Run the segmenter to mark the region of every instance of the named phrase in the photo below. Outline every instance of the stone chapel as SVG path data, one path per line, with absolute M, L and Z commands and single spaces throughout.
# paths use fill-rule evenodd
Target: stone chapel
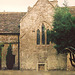
M 53 17 L 54 13 L 54 9 L 58 3 L 58 1 L 56 0 L 51 1 L 47 0 L 37 0 L 36 4 L 32 7 L 28 7 L 28 11 L 26 12 L 0 12 L 0 42 L 4 42 L 4 47 L 1 52 L 2 56 L 0 63 L 2 69 L 6 67 L 6 57 L 5 57 L 7 53 L 7 49 L 9 45 L 10 42 L 12 45 L 12 49 L 13 53 L 15 56 L 15 63 L 14 68 L 16 67 L 18 69 L 23 70 L 21 69 L 26 70 L 35 70 L 39 71 L 42 70 L 46 71 L 53 70 L 74 70 L 74 69 L 71 65 L 69 59 L 69 55 L 61 54 L 57 54 L 57 52 L 55 48 L 53 46 L 55 45 L 48 40 L 48 36 L 47 32 L 52 29 Z M 71 12 L 74 17 L 75 15 L 75 6 L 71 6 L 73 7 L 69 7 Z
M 20 68 L 24 69 L 33 70 L 46 70 L 61 69 L 66 69 L 66 65 L 67 67 L 66 63 L 67 63 L 66 59 L 66 55 L 62 54 L 57 55 L 57 51 L 53 48 L 54 44 L 52 44 L 52 43 L 48 41 L 48 36 L 47 31 L 51 30 L 52 28 L 53 19 L 54 9 L 57 4 L 57 0 L 51 1 L 51 2 L 48 0 L 38 0 L 35 5 L 31 8 L 30 6 L 28 10 L 28 11 L 25 16 L 21 19 L 20 24 Z

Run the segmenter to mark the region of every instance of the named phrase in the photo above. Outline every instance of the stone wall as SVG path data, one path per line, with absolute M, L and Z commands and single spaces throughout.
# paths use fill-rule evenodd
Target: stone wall
M 54 6 L 47 0 L 38 0 L 31 10 L 26 13 L 26 17 L 25 15 L 21 20 L 20 27 L 20 65 L 21 69 L 32 70 L 38 70 L 38 64 L 46 64 L 45 66 L 45 70 L 49 70 L 60 69 L 65 69 L 67 65 L 66 62 L 66 55 L 62 54 L 57 55 L 57 51 L 52 47 L 55 45 L 50 42 L 49 46 L 48 44 L 47 46 L 47 38 L 46 33 L 47 29 L 51 30 L 52 28 L 53 18 L 54 10 Z M 44 24 L 45 28 L 45 44 L 42 44 L 42 24 Z M 40 31 L 40 45 L 37 45 L 37 32 L 38 28 Z
M 58 54 L 56 50 L 56 49 L 53 48 L 54 44 L 51 44 L 49 49 L 48 54 L 49 54 L 47 60 L 48 58 L 48 70 L 66 70 L 67 68 L 67 58 L 66 54 L 59 54 L 61 53 Z
M 67 57 L 67 70 L 71 71 L 75 71 L 75 68 L 71 65 L 70 58 L 70 54 L 68 52 Z M 74 64 L 75 64 L 75 63 L 74 62 Z
M 19 67 L 18 66 L 18 35 L 0 35 L 0 41 L 4 43 L 4 47 L 2 49 L 2 63 L 1 61 L 2 65 L 2 68 L 5 68 L 6 66 L 6 59 L 7 49 L 9 45 L 10 42 L 12 45 L 12 52 L 14 56 L 15 54 L 15 66 Z

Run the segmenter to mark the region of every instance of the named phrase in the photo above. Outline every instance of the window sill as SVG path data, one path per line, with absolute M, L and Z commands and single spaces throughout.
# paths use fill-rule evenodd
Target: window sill
M 39 45 L 35 45 L 39 47 L 40 46 L 46 47 L 44 46 L 50 46 L 50 44 L 44 44 L 46 45 L 40 44 Z

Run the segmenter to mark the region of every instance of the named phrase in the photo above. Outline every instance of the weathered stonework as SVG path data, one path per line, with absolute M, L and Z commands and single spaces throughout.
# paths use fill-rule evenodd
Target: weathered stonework
M 52 28 L 53 18 L 54 10 L 55 2 L 57 5 L 57 1 L 55 0 L 53 3 L 52 1 L 52 5 L 48 0 L 38 0 L 34 6 L 33 5 L 33 9 L 32 7 L 21 20 L 20 23 L 20 67 L 21 69 L 32 70 L 36 70 L 38 69 L 37 66 L 38 68 L 37 64 L 41 64 L 42 63 L 46 64 L 45 68 L 46 68 L 45 70 L 61 69 L 66 69 L 67 65 L 66 56 L 65 54 L 57 54 L 57 51 L 52 47 L 55 45 L 50 42 L 49 46 L 48 44 L 47 46 L 47 40 L 46 42 L 47 38 L 46 33 L 47 29 L 51 30 Z M 42 24 L 46 25 L 45 26 L 45 43 L 43 46 L 42 41 L 42 36 L 41 38 L 42 32 Z M 38 28 L 40 31 L 40 45 L 37 45 L 37 32 Z
M 18 35 L 0 35 L 0 42 L 3 42 L 4 43 L 4 47 L 2 49 L 2 60 L 1 65 L 2 63 L 2 69 L 6 67 L 6 59 L 7 49 L 9 45 L 10 42 L 12 45 L 12 52 L 14 56 L 15 54 L 15 63 L 14 67 L 18 67 Z
M 68 53 L 67 58 L 67 70 L 71 71 L 75 71 L 75 68 L 72 66 L 69 58 L 70 58 L 70 53 Z
M 18 41 L 18 36 L 16 35 L 11 35 L 13 34 L 9 35 L 0 35 L 0 41 L 6 43 L 11 43 L 9 42 L 13 43 L 17 43 Z
M 2 69 L 6 67 L 6 59 L 7 49 L 9 45 L 9 43 L 12 43 L 12 47 L 13 53 L 15 56 L 15 63 L 14 67 L 18 67 L 19 64 L 17 63 L 19 62 L 18 57 L 18 35 L 11 35 L 14 34 L 18 34 L 20 33 L 20 59 L 19 57 L 20 61 L 20 69 L 33 70 L 47 70 L 45 71 L 49 70 L 60 69 L 75 70 L 72 66 L 69 59 L 70 57 L 68 53 L 68 55 L 62 54 L 57 54 L 57 51 L 53 48 L 54 44 L 51 43 L 47 45 L 47 29 L 51 30 L 53 28 L 52 25 L 53 21 L 54 7 L 56 6 L 57 2 L 57 0 L 52 1 L 44 0 L 38 0 L 34 6 L 32 7 L 28 7 L 28 11 L 27 13 L 25 12 L 0 12 L 0 42 L 4 42 L 4 46 L 2 50 L 2 59 L 1 63 L 2 65 Z M 42 24 L 44 24 L 45 28 L 45 44 L 42 44 Z M 37 45 L 37 32 L 38 28 L 40 31 L 40 45 Z M 74 16 L 75 16 L 75 6 L 71 6 L 70 8 L 69 6 L 71 14 Z M 20 28 L 20 32 L 19 31 Z

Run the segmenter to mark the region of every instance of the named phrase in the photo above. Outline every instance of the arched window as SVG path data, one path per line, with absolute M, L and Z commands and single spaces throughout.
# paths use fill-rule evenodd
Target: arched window
M 43 23 L 42 26 L 42 44 L 45 44 L 45 27 Z
M 40 44 L 40 30 L 38 28 L 37 33 L 37 44 Z
M 50 30 L 48 28 L 46 35 L 47 33 L 47 44 L 49 44 L 50 40 L 50 36 L 49 38 L 50 34 Z

